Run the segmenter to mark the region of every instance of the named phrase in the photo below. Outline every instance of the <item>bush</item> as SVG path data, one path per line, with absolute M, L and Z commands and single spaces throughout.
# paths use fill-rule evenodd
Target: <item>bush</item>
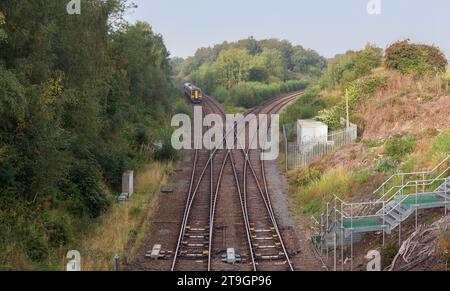
M 161 135 L 163 138 L 163 144 L 161 148 L 156 150 L 154 154 L 154 158 L 157 160 L 162 161 L 167 160 L 174 161 L 178 159 L 180 155 L 179 151 L 175 150 L 172 145 L 171 141 L 172 131 L 171 129 L 163 129 Z
M 372 95 L 378 90 L 387 86 L 388 80 L 388 76 L 368 76 L 370 77 L 365 77 L 352 82 L 348 86 L 347 90 L 348 94 L 350 112 L 352 113 L 354 109 L 360 101 L 368 98 Z M 325 109 L 322 111 L 320 111 L 316 119 L 325 123 L 329 126 L 331 130 L 337 129 L 340 125 L 340 118 L 346 116 L 346 103 L 345 96 L 342 96 L 342 101 L 337 105 L 333 107 Z
M 437 47 L 419 44 L 411 44 L 408 39 L 404 41 L 400 41 L 393 44 L 386 50 L 386 66 L 387 68 L 399 71 L 404 74 L 412 74 L 420 76 L 427 75 L 433 75 L 445 72 L 447 68 L 448 62 L 445 56 Z
M 80 217 L 84 217 L 87 216 L 91 218 L 97 218 L 107 209 L 110 203 L 105 194 L 101 186 L 100 187 L 101 175 L 100 170 L 92 163 L 85 161 L 79 161 L 77 165 L 72 170 L 70 176 L 72 181 L 67 184 L 64 190 L 70 195 L 73 196 L 71 198 L 69 210 L 74 214 Z
M 293 185 L 297 187 L 304 187 L 315 181 L 319 180 L 321 178 L 322 174 L 322 170 L 318 168 L 314 167 L 309 167 L 301 169 L 297 172 L 295 176 L 293 181 Z
M 307 90 L 292 104 L 287 108 L 285 112 L 282 116 L 283 123 L 295 123 L 299 119 L 309 119 L 315 117 L 317 113 L 321 110 L 326 106 L 325 102 L 321 100 L 319 95 L 320 89 L 317 85 Z
M 436 138 L 433 145 L 433 150 L 444 153 L 449 153 L 450 155 L 450 131 L 446 131 L 448 132 L 443 133 Z
M 23 233 L 24 239 L 24 243 L 23 241 L 25 251 L 28 258 L 34 262 L 40 262 L 48 257 L 48 249 L 47 242 L 41 233 L 30 226 L 24 234 Z
M 218 102 L 223 103 L 227 100 L 229 99 L 230 95 L 228 90 L 226 90 L 226 88 L 219 86 L 221 87 L 218 87 L 214 90 L 213 95 L 215 97 Z
M 228 91 L 228 96 L 232 96 L 232 105 L 240 107 L 249 108 L 256 106 L 264 101 L 277 96 L 281 94 L 288 93 L 304 89 L 307 87 L 308 83 L 309 82 L 292 80 L 282 83 L 277 83 L 267 84 L 256 82 L 251 82 L 243 83 L 234 87 Z M 220 89 L 219 94 L 223 96 L 227 95 L 224 90 L 225 89 Z
M 385 149 L 386 155 L 396 162 L 400 162 L 406 155 L 411 153 L 415 151 L 416 145 L 416 139 L 412 136 L 403 138 L 397 134 L 386 141 L 385 145 Z
M 295 195 L 299 205 L 304 213 L 313 214 L 317 214 L 321 209 L 319 208 L 324 206 L 323 201 L 327 201 L 330 200 L 333 194 L 342 195 L 348 195 L 353 182 L 353 178 L 354 178 L 350 172 L 343 168 L 337 168 L 326 173 L 319 178 L 321 179 L 316 179 L 311 182 L 305 187 L 300 186 Z
M 346 87 L 350 83 L 357 79 L 370 74 L 373 69 L 381 66 L 383 54 L 382 49 L 369 45 L 363 50 L 355 52 L 352 51 L 348 52 L 344 55 L 338 55 L 335 59 L 331 60 L 321 79 L 321 86 L 325 89 L 334 89 Z
M 394 244 L 389 244 L 382 249 L 381 253 L 382 269 L 385 269 L 389 267 L 392 263 L 399 250 L 398 246 L 397 246 Z
M 389 172 L 395 168 L 395 167 L 391 161 L 384 159 L 380 161 L 377 166 L 377 172 L 382 173 L 384 173 Z
M 70 232 L 68 226 L 64 222 L 52 221 L 53 222 L 48 222 L 45 227 L 46 227 L 46 235 L 47 235 L 50 246 L 55 247 L 63 246 L 70 242 Z

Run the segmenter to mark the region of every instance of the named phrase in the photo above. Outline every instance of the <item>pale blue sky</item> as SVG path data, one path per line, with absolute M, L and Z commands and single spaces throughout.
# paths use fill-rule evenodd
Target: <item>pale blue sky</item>
M 399 39 L 409 38 L 415 42 L 438 45 L 450 58 L 450 0 L 381 0 L 382 6 L 381 15 L 368 15 L 366 7 L 370 0 L 169 0 L 133 0 L 139 7 L 126 16 L 129 21 L 143 20 L 149 22 L 157 33 L 161 33 L 172 55 L 186 57 L 194 54 L 197 48 L 227 41 L 232 41 L 253 36 L 258 39 L 273 38 L 287 39 L 293 43 L 317 50 L 321 54 L 327 57 L 353 49 L 359 49 L 369 42 L 376 44 L 383 48 Z

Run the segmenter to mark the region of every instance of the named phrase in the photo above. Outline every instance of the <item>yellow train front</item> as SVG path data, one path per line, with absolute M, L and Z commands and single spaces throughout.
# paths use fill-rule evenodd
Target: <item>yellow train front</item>
M 201 89 L 189 83 L 186 83 L 184 86 L 184 91 L 186 96 L 190 99 L 192 103 L 197 104 L 199 104 L 203 102 L 203 94 Z

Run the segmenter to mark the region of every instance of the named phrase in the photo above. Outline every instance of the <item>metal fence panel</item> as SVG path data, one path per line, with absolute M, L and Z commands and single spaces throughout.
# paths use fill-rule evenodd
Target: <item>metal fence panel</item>
M 325 155 L 340 148 L 341 147 L 353 143 L 357 138 L 357 127 L 355 124 L 351 124 L 349 128 L 333 132 L 328 135 L 328 142 L 320 141 L 311 141 L 299 144 L 298 142 L 294 142 L 291 140 L 296 140 L 296 124 L 288 124 L 283 126 L 283 130 L 285 137 L 284 141 L 285 141 L 286 167 L 288 170 L 302 168 L 321 158 Z

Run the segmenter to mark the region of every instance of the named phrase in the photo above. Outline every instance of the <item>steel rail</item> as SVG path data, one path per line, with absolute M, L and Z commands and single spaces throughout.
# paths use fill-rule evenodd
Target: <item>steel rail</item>
M 258 176 L 252 165 L 250 160 L 249 155 L 251 149 L 243 150 L 245 159 L 244 170 L 244 203 L 246 211 L 248 216 L 248 211 L 247 178 L 247 167 L 250 168 L 258 188 L 260 194 L 262 198 L 269 215 L 272 224 L 276 232 L 284 254 L 289 265 L 290 270 L 294 272 L 294 269 L 290 259 L 277 222 L 273 209 L 266 181 L 264 164 L 262 162 L 261 167 L 264 184 L 264 192 L 259 181 Z M 280 109 L 293 100 L 297 98 L 300 93 L 296 92 L 296 93 L 281 97 L 266 103 L 257 108 L 252 112 L 262 111 L 265 107 L 269 105 L 271 106 L 267 113 L 277 113 Z M 251 144 L 256 136 L 257 132 L 256 130 L 249 144 Z

